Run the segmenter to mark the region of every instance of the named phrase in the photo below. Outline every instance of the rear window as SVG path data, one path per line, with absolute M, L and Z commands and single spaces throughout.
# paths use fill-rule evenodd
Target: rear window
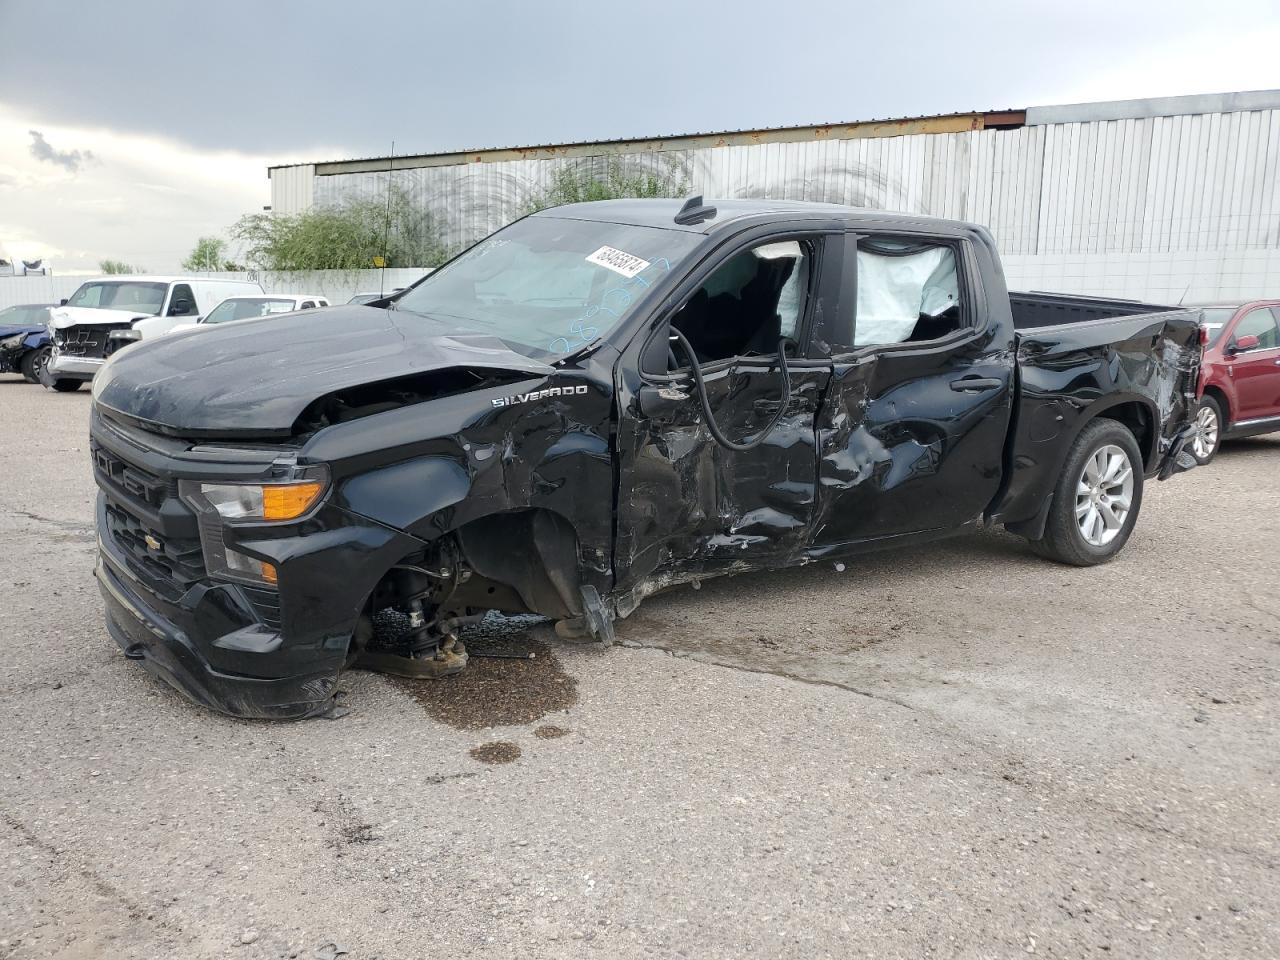
M 295 308 L 293 299 L 265 298 L 248 298 L 223 301 L 206 316 L 203 323 L 212 324 L 259 317 L 271 314 L 292 312 Z

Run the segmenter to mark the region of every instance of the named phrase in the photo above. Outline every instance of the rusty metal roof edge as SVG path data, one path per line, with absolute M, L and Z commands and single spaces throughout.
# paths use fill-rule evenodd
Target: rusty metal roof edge
M 311 166 L 318 169 L 355 165 L 367 170 L 373 164 L 389 166 L 394 158 L 396 167 L 447 165 L 498 159 L 495 155 L 506 154 L 501 159 L 526 158 L 530 155 L 571 155 L 586 149 L 599 149 L 612 153 L 623 146 L 636 150 L 679 149 L 668 145 L 697 140 L 765 138 L 759 142 L 784 142 L 803 139 L 800 135 L 809 132 L 814 138 L 827 139 L 820 131 L 848 130 L 853 131 L 883 126 L 898 128 L 914 125 L 926 127 L 936 124 L 943 128 L 937 130 L 921 129 L 913 132 L 955 132 L 955 122 L 982 121 L 966 129 L 982 129 L 989 126 L 1014 127 L 1024 125 L 1026 112 L 1022 107 L 915 116 L 718 131 L 685 133 L 656 136 L 589 140 L 519 146 L 493 147 L 368 157 L 271 165 L 267 171 Z M 902 135 L 886 131 L 885 136 Z M 331 169 L 327 173 L 345 172 Z

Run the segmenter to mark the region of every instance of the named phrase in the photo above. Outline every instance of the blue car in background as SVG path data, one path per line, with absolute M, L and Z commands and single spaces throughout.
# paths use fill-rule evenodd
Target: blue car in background
M 49 310 L 57 304 L 26 304 L 0 309 L 0 373 L 20 373 L 24 378 L 33 383 L 39 382 L 40 373 L 47 362 L 51 351 L 51 340 L 48 330 Z

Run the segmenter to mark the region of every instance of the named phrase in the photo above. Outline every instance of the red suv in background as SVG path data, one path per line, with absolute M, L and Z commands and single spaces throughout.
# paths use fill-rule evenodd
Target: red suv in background
M 1207 337 L 1201 374 L 1202 399 L 1196 422 L 1197 433 L 1191 448 L 1201 465 L 1213 458 L 1222 440 L 1280 431 L 1280 300 L 1259 300 L 1242 303 L 1201 304 Z

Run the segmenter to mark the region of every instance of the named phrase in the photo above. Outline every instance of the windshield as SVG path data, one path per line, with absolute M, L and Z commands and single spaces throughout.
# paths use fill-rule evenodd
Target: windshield
M 48 306 L 40 305 L 17 305 L 0 310 L 0 326 L 34 325 L 42 325 L 46 322 Z
M 216 307 L 204 318 L 203 323 L 210 324 L 260 317 L 272 314 L 292 312 L 295 308 L 293 299 L 267 298 L 226 299 Z
M 531 357 L 557 357 L 574 353 L 608 333 L 628 315 L 647 290 L 699 244 L 700 236 L 669 229 L 539 216 L 521 220 L 486 239 L 447 266 L 431 274 L 396 301 L 395 308 L 450 321 L 467 330 L 495 335 Z
M 119 310 L 151 315 L 159 315 L 168 286 L 164 283 L 129 281 L 94 281 L 82 285 L 68 301 L 68 306 Z
M 1204 308 L 1202 324 L 1209 336 L 1207 346 L 1212 347 L 1219 341 L 1227 324 L 1238 308 L 1232 307 L 1224 308 Z

